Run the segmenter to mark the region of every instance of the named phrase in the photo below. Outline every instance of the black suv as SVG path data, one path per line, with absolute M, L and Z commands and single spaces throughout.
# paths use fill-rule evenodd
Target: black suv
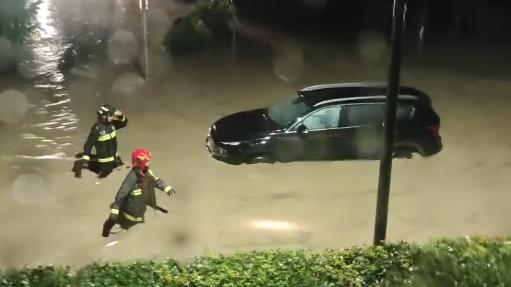
M 271 107 L 241 112 L 226 116 L 215 122 L 210 128 L 206 141 L 206 146 L 214 158 L 232 164 L 282 161 L 357 159 L 379 159 L 383 151 L 384 107 L 387 90 L 385 84 L 365 83 L 349 83 L 345 84 L 331 84 L 308 87 L 299 91 L 297 95 Z M 439 133 L 440 119 L 431 106 L 431 99 L 423 92 L 414 88 L 401 86 L 399 94 L 397 113 L 394 157 L 410 158 L 414 152 L 424 156 L 430 156 L 439 152 L 443 148 Z

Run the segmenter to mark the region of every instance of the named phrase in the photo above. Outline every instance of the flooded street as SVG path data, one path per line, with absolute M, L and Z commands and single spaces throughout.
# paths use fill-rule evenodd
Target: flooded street
M 112 4 L 81 4 L 81 14 L 71 8 L 76 1 L 43 0 L 34 17 L 37 24 L 24 45 L 26 60 L 19 65 L 20 76 L 1 74 L 0 93 L 17 90 L 28 100 L 26 113 L 18 122 L 0 124 L 0 178 L 4 184 L 0 197 L 0 216 L 6 220 L 0 226 L 0 268 L 37 264 L 86 264 L 94 261 L 172 258 L 187 259 L 193 256 L 271 248 L 335 248 L 372 243 L 379 161 L 344 161 L 230 166 L 210 158 L 204 144 L 208 127 L 222 115 L 269 105 L 311 84 L 360 81 L 386 81 L 386 67 L 381 60 L 335 46 L 308 45 L 307 54 L 294 45 L 260 51 L 257 59 L 239 52 L 236 64 L 229 64 L 229 51 L 217 57 L 175 59 L 157 49 L 151 49 L 152 76 L 147 82 L 131 60 L 140 56 L 141 45 L 128 51 L 113 46 L 138 39 L 136 18 L 130 17 L 132 7 L 119 1 L 103 1 Z M 496 77 L 485 69 L 467 72 L 456 66 L 429 65 L 411 61 L 404 64 L 401 83 L 419 88 L 431 96 L 433 106 L 440 116 L 444 150 L 433 157 L 394 161 L 388 229 L 389 241 L 426 241 L 432 238 L 472 235 L 506 235 L 510 234 L 511 136 L 506 125 L 511 121 L 511 85 L 509 72 Z M 83 144 L 96 118 L 96 109 L 104 101 L 122 110 L 129 118 L 128 128 L 118 131 L 121 157 L 127 162 L 134 148 L 145 147 L 153 152 L 153 170 L 177 189 L 177 195 L 169 199 L 162 192 L 158 198 L 159 205 L 169 210 L 169 215 L 148 210 L 145 224 L 105 239 L 101 237 L 101 227 L 109 212 L 109 206 L 128 170 L 123 168 L 101 181 L 85 170 L 83 178 L 77 180 L 70 171 L 75 154 L 82 151 Z M 173 16 L 168 11 L 186 11 L 186 6 L 169 7 L 155 1 L 155 7 L 166 13 L 153 13 L 149 23 L 170 23 Z M 71 66 L 64 68 L 61 59 L 78 42 L 96 43 L 90 49 L 77 51 Z M 85 23 L 85 15 L 95 5 L 106 5 L 104 10 L 113 9 L 115 17 L 97 15 L 94 23 Z M 125 31 L 134 31 L 130 37 Z

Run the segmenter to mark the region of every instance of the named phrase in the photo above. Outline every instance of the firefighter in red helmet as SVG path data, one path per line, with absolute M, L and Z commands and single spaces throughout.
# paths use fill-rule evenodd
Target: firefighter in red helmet
M 132 168 L 124 180 L 115 197 L 115 202 L 111 204 L 110 214 L 107 220 L 104 222 L 102 236 L 108 237 L 112 228 L 115 224 L 119 224 L 124 229 L 128 229 L 134 225 L 144 222 L 144 214 L 148 205 L 155 209 L 162 210 L 156 206 L 156 197 L 154 191 L 154 187 L 164 191 L 167 195 L 171 196 L 175 194 L 175 190 L 152 172 L 149 167 L 152 156 L 148 150 L 143 148 L 139 148 L 132 153 Z
M 124 165 L 118 154 L 118 148 L 116 131 L 127 126 L 128 120 L 126 116 L 119 110 L 108 104 L 104 104 L 99 107 L 97 113 L 98 121 L 92 128 L 84 145 L 83 152 L 76 155 L 77 159 L 72 170 L 77 178 L 81 177 L 81 169 L 86 168 L 97 174 L 101 178 L 108 176 L 115 168 Z M 92 154 L 93 147 L 96 153 Z

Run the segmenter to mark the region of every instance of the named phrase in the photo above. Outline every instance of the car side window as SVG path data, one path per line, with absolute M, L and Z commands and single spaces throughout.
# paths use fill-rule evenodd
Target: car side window
M 309 115 L 302 123 L 307 129 L 312 130 L 327 129 L 340 127 L 339 126 L 340 110 L 340 106 L 335 106 L 331 107 L 327 107 L 317 111 Z
M 369 104 L 360 104 L 346 105 L 342 108 L 345 115 L 341 124 L 342 126 L 347 127 L 358 126 L 375 125 L 379 125 L 383 124 L 384 120 L 384 104 L 380 103 L 374 103 Z

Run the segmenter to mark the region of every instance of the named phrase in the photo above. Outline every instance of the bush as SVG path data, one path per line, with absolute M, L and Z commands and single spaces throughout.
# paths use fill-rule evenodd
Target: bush
M 169 48 L 172 53 L 177 54 L 185 54 L 199 51 L 212 44 L 221 42 L 226 40 L 226 36 L 229 32 L 229 28 L 228 24 L 231 19 L 231 2 L 228 0 L 208 0 L 200 4 L 186 16 L 176 21 L 167 34 L 164 41 L 164 45 Z
M 411 277 L 414 286 L 511 286 L 511 242 L 500 239 L 492 240 L 482 238 L 468 239 L 455 241 L 449 240 L 442 240 L 436 241 L 424 247 L 417 247 L 412 256 L 414 262 L 417 267 L 417 270 Z
M 280 287 L 288 286 L 299 287 L 368 286 L 511 286 L 511 242 L 499 239 L 493 240 L 477 238 L 458 240 L 439 240 L 424 246 L 412 245 L 404 243 L 386 245 L 377 247 L 355 248 L 317 252 L 308 250 L 278 250 L 241 253 L 228 256 L 199 257 L 184 265 L 172 260 L 157 262 L 151 261 L 126 263 L 92 264 L 74 272 L 68 267 L 60 268 L 43 266 L 9 271 L 0 274 L 0 286 L 177 286 L 211 287 L 213 286 Z
M 69 286 L 71 279 L 70 268 L 58 268 L 51 266 L 39 266 L 32 268 L 28 268 L 20 270 L 14 270 L 4 273 L 0 273 L 0 286 L 4 287 L 19 286 L 28 286 L 48 287 Z

